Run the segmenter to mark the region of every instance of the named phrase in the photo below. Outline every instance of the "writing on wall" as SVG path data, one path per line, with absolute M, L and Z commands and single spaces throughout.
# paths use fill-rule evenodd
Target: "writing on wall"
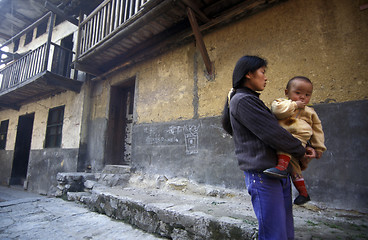
M 172 144 L 179 145 L 184 145 L 186 154 L 191 155 L 189 154 L 194 154 L 198 153 L 198 134 L 200 126 L 191 125 L 175 126 L 173 125 L 163 129 L 162 128 L 148 127 L 144 128 L 144 132 L 146 135 L 146 144 L 155 145 L 168 145 Z

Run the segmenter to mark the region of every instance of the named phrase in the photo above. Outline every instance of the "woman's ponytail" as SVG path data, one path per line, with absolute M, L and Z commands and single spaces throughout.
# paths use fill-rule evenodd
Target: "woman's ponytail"
M 231 98 L 232 98 L 236 91 L 233 87 L 229 92 L 227 98 L 223 111 L 222 115 L 222 119 L 221 120 L 223 129 L 229 134 L 232 135 L 233 133 L 231 124 L 230 119 L 230 114 L 229 110 L 230 102 Z

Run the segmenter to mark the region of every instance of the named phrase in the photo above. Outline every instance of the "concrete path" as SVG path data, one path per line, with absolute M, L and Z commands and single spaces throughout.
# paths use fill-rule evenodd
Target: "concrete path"
M 30 239 L 47 240 L 51 239 L 56 240 L 60 239 L 77 240 L 87 239 L 104 240 L 125 240 L 137 239 L 142 240 L 154 240 L 163 239 L 134 228 L 130 225 L 112 219 L 104 215 L 89 211 L 84 205 L 66 201 L 59 198 L 50 198 L 27 192 L 17 187 L 8 188 L 0 185 L 0 240 L 15 239 L 27 240 Z
M 20 189 L 9 188 L 0 186 L 0 239 L 87 239 L 101 239 L 106 240 L 125 239 L 129 240 L 134 239 L 161 239 L 154 235 L 147 234 L 146 232 L 156 233 L 177 240 L 200 239 L 220 240 L 229 239 L 257 239 L 257 222 L 252 209 L 249 196 L 245 194 L 238 194 L 225 190 L 211 190 L 204 194 L 183 189 L 175 190 L 136 186 L 124 187 L 109 187 L 96 185 L 90 193 L 70 193 L 67 197 L 78 197 L 83 204 L 65 201 L 59 198 L 50 198 L 26 192 Z M 330 209 L 315 202 L 311 202 L 301 207 L 294 205 L 295 239 L 300 240 L 332 239 L 363 240 L 368 240 L 368 214 L 359 212 L 335 209 Z M 130 226 L 136 226 L 145 231 L 135 229 Z M 95 213 L 97 211 L 106 215 Z M 181 185 L 175 184 L 176 188 Z

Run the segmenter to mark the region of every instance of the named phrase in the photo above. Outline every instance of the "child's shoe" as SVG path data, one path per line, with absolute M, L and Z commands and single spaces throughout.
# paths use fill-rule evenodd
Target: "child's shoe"
M 263 171 L 263 173 L 269 176 L 275 177 L 278 178 L 285 178 L 289 175 L 288 174 L 287 170 L 280 170 L 275 167 L 274 168 L 270 168 Z
M 302 195 L 298 195 L 298 197 L 294 200 L 294 204 L 298 205 L 302 205 L 311 200 L 309 195 L 306 197 Z

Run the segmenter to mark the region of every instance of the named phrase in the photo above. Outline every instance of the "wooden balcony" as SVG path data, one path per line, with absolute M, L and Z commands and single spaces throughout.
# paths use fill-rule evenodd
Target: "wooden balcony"
M 159 54 L 171 48 L 193 40 L 193 19 L 188 12 L 192 12 L 201 32 L 210 30 L 216 26 L 222 25 L 260 10 L 282 0 L 204 0 L 200 1 L 190 0 L 106 0 L 83 21 L 79 24 L 77 58 L 75 64 L 76 68 L 97 76 L 103 75 L 118 68 L 122 68 Z M 188 19 L 191 18 L 191 23 Z
M 0 110 L 5 109 L 14 109 L 18 110 L 22 104 L 32 102 L 68 90 L 79 92 L 82 84 L 82 82 L 74 80 L 70 78 L 73 53 L 74 52 L 52 43 L 50 44 L 45 43 L 38 48 L 30 52 L 21 58 L 0 70 Z

